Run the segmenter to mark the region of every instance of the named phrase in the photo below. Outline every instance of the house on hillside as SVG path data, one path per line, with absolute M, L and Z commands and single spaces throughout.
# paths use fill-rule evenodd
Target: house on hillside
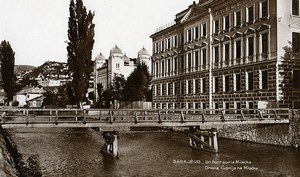
M 26 88 L 22 90 L 19 93 L 18 91 L 14 97 L 14 101 L 18 101 L 19 103 L 19 107 L 24 107 L 22 106 L 28 105 L 30 107 L 40 107 L 42 103 L 42 101 L 43 93 L 47 92 L 42 88 L 36 87 L 29 87 L 31 88 Z
M 28 98 L 27 103 L 30 108 L 38 108 L 42 107 L 43 99 L 44 101 L 44 97 L 42 94 L 41 96 L 35 97 L 31 99 L 29 99 Z

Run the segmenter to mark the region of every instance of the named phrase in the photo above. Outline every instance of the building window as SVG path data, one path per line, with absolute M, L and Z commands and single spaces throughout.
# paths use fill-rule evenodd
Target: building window
M 296 15 L 299 16 L 299 0 L 292 0 L 292 15 Z
M 253 79 L 254 79 L 253 76 L 253 72 L 249 72 L 247 75 L 248 77 L 248 81 L 247 79 L 248 83 L 247 81 L 248 86 L 248 90 L 253 90 L 254 88 L 253 82 L 254 84 Z
M 214 31 L 215 33 L 219 33 L 219 20 L 215 20 L 214 23 Z
M 229 76 L 227 76 L 229 75 L 225 76 L 225 92 L 229 92 L 230 88 Z
M 201 93 L 206 93 L 206 79 L 202 79 L 202 90 L 203 92 Z
M 262 76 L 261 80 L 262 78 L 261 82 L 262 81 L 261 85 L 262 83 L 262 89 L 268 89 L 268 74 L 267 70 L 265 70 L 261 72 Z
M 224 45 L 224 57 L 225 65 L 229 65 L 230 51 L 229 43 L 228 43 Z
M 192 30 L 190 28 L 187 32 L 187 42 L 190 42 L 192 39 Z
M 181 33 L 181 44 L 184 44 L 184 35 L 185 34 Z
M 215 106 L 214 106 L 216 110 L 219 109 L 219 103 L 215 102 Z
M 161 41 L 161 48 L 163 52 L 165 50 L 165 46 L 164 41 Z
M 160 75 L 159 74 L 159 65 L 157 61 L 156 63 L 156 76 Z
M 267 0 L 263 2 L 261 2 L 261 18 L 265 18 L 268 17 L 268 0 Z
M 116 68 L 119 69 L 120 68 L 120 64 L 118 63 L 116 63 Z
M 217 75 L 214 80 L 215 82 L 214 86 L 215 84 L 215 93 L 218 93 L 219 91 L 219 79 Z
M 175 95 L 179 95 L 180 93 L 179 94 L 180 90 L 179 92 L 180 89 L 178 89 L 178 83 L 176 81 L 174 84 L 174 93 Z
M 171 69 L 171 63 L 169 58 L 167 61 L 167 73 L 169 76 Z
M 195 80 L 195 94 L 198 94 L 199 92 L 199 80 Z
M 240 26 L 241 24 L 241 11 L 239 11 L 235 13 L 235 26 Z
M 300 33 L 297 33 L 293 32 L 292 35 L 292 48 L 293 52 L 299 53 L 300 51 Z
M 236 87 L 236 91 L 240 91 L 241 89 L 241 75 L 240 74 L 236 74 L 235 77 L 235 81 L 236 85 L 235 83 Z
M 160 96 L 161 96 L 161 89 L 160 85 L 157 85 L 157 95 Z
M 202 63 L 205 68 L 207 63 L 207 58 L 206 49 L 203 49 L 202 52 L 202 60 L 203 62 Z
M 227 102 L 225 104 L 226 114 L 229 114 L 230 104 L 231 103 Z
M 224 22 L 223 21 L 224 29 L 224 30 L 228 30 L 230 25 L 229 24 L 229 15 L 228 15 L 223 18 Z
M 300 77 L 300 70 L 293 70 L 293 88 L 300 89 L 300 81 L 299 83 Z
M 199 26 L 195 27 L 195 36 L 194 34 L 196 40 L 197 39 L 199 38 L 199 27 L 197 27 Z
M 164 84 L 162 84 L 162 96 L 166 95 L 166 85 Z
M 254 21 L 254 7 L 252 6 L 247 9 L 248 11 L 247 15 L 248 19 L 247 17 L 247 22 L 251 22 Z
M 269 42 L 268 33 L 264 33 L 266 34 L 262 34 L 261 37 L 261 48 L 262 46 L 261 50 L 262 50 L 261 52 L 262 58 L 267 58 L 269 45 L 268 44 Z
M 192 58 L 191 53 L 188 53 L 187 57 L 188 59 L 188 69 L 190 72 L 192 65 Z
M 254 49 L 254 37 L 249 37 L 248 40 L 248 57 L 249 61 L 253 61 Z
M 206 28 L 206 23 L 202 25 L 202 37 L 206 37 L 207 33 L 207 28 L 206 30 L 207 26 Z
M 177 47 L 178 45 L 178 41 L 177 36 L 174 36 L 174 47 Z
M 165 73 L 165 62 L 163 61 L 161 61 L 161 68 L 162 72 L 161 70 L 162 73 L 161 73 L 163 77 Z
M 177 65 L 178 61 L 177 63 L 177 57 L 174 57 L 174 72 L 177 73 Z
M 248 102 L 248 109 L 250 109 L 249 112 L 249 114 L 254 114 L 254 103 L 252 102 Z
M 167 40 L 167 49 L 169 50 L 171 47 L 171 39 L 169 37 Z
M 184 84 L 185 86 L 184 81 L 181 82 L 181 87 L 180 92 L 181 90 L 181 95 L 185 94 L 184 93 Z
M 181 64 L 180 62 L 181 68 L 180 66 L 181 72 L 184 72 L 184 56 L 181 56 Z
M 215 46 L 217 47 L 214 47 L 214 58 L 215 60 L 214 59 L 215 63 L 219 63 L 219 46 Z
M 199 51 L 195 51 L 194 53 L 195 61 L 195 68 L 197 71 L 199 64 Z
M 241 57 L 241 40 L 239 40 L 235 42 L 235 51 L 236 59 L 240 59 Z
M 187 94 L 192 94 L 193 92 L 193 83 L 190 79 L 188 82 L 187 88 L 188 86 L 187 91 L 188 89 L 187 93 L 188 92 Z

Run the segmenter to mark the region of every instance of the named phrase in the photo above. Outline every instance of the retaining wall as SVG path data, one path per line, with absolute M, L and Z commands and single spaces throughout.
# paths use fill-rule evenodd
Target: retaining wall
M 296 147 L 300 146 L 300 110 L 290 110 L 290 124 L 280 124 L 258 125 L 226 125 L 218 128 L 218 136 L 224 138 L 253 142 L 266 144 L 286 146 L 292 146 Z

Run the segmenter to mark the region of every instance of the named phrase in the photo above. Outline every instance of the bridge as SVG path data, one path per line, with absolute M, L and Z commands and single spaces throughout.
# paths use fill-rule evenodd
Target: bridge
M 103 132 L 103 137 L 106 142 L 103 148 L 104 151 L 116 157 L 118 148 L 116 131 L 121 127 L 139 127 L 143 128 L 152 127 L 181 127 L 186 128 L 190 138 L 189 146 L 195 148 L 214 152 L 218 152 L 217 133 L 216 127 L 224 125 L 247 124 L 289 124 L 289 109 L 232 109 L 228 110 L 204 109 L 150 109 L 146 110 L 142 109 L 4 109 L 0 110 L 1 116 L 0 124 L 3 129 L 18 128 L 51 128 L 55 127 L 60 128 L 100 128 Z M 201 128 L 199 127 L 205 127 L 206 129 Z

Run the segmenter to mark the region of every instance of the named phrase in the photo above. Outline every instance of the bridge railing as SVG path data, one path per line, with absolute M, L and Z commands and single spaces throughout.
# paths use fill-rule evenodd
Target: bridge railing
M 184 123 L 187 122 L 207 122 L 246 121 L 253 121 L 289 119 L 289 109 L 217 109 L 4 109 L 0 110 L 1 116 L 1 124 L 17 124 L 42 123 L 46 124 L 71 123 L 111 123 L 109 124 L 118 123 L 153 123 L 176 122 Z

